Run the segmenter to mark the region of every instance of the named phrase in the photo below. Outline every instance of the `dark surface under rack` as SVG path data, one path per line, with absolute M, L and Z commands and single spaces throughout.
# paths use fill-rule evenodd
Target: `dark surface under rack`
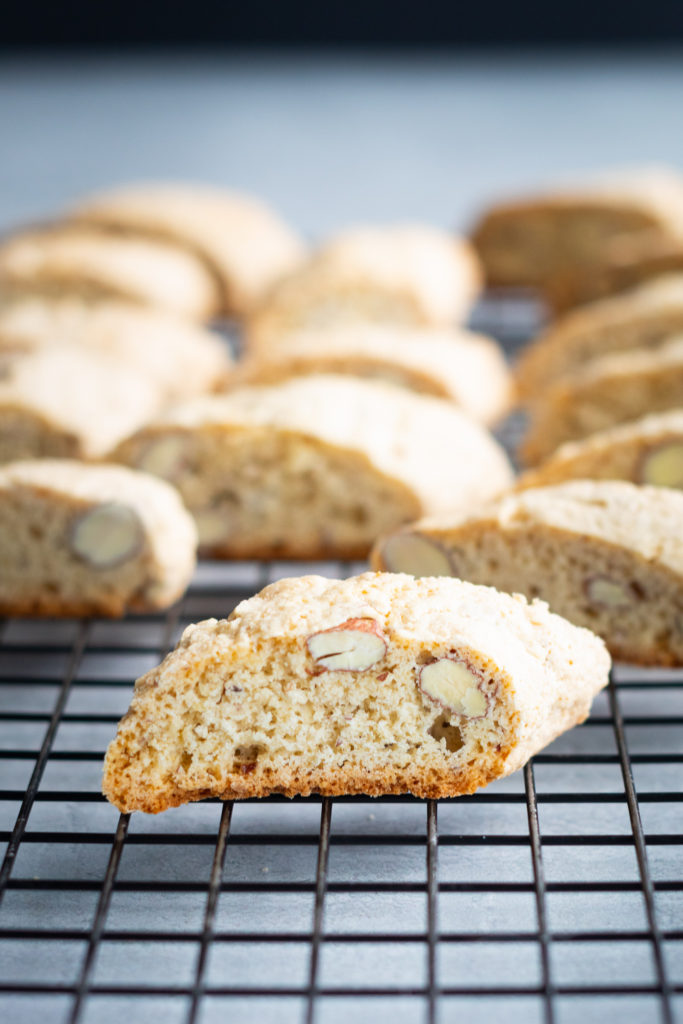
M 506 1020 L 512 1022 L 666 1022 L 683 1018 L 683 673 L 618 667 L 588 722 L 557 741 L 522 771 L 468 798 L 437 803 L 409 798 L 272 799 L 223 805 L 213 800 L 154 816 L 119 816 L 99 793 L 102 755 L 129 700 L 132 679 L 154 665 L 191 620 L 228 614 L 237 602 L 279 576 L 308 571 L 346 575 L 360 566 L 204 563 L 184 601 L 164 616 L 88 622 L 5 621 L 0 634 L 0 1019 L 17 1022 L 215 1022 L 426 1022 Z M 523 311 L 501 302 L 478 320 L 509 343 L 528 333 Z

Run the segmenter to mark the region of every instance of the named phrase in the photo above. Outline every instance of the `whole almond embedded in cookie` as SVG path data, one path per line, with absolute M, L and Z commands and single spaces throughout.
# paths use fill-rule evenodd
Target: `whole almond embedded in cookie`
M 419 672 L 419 687 L 426 696 L 446 709 L 458 715 L 469 718 L 480 718 L 486 715 L 488 708 L 488 700 L 481 688 L 483 681 L 482 677 L 471 669 L 465 662 L 454 658 L 446 657 L 434 661 L 424 666 Z
M 605 575 L 600 575 L 587 579 L 585 586 L 586 594 L 591 603 L 597 607 L 611 609 L 628 607 L 637 600 L 637 593 L 632 585 L 622 583 Z
M 152 441 L 144 450 L 138 462 L 138 468 L 144 471 L 169 480 L 175 479 L 179 474 L 184 466 L 186 454 L 186 446 L 183 437 L 172 435 L 168 435 Z
M 406 573 L 417 577 L 430 576 L 450 576 L 455 574 L 453 563 L 448 552 L 436 542 L 418 533 L 400 532 L 386 540 L 381 549 L 381 558 L 388 571 Z
M 371 619 L 358 618 L 347 620 L 340 625 L 312 635 L 306 641 L 308 649 L 319 670 L 336 671 L 364 671 L 382 660 L 386 652 L 386 642 L 376 622 Z
M 144 531 L 139 518 L 132 508 L 112 502 L 98 506 L 84 513 L 74 525 L 70 540 L 71 550 L 80 558 L 93 567 L 99 569 L 114 568 L 135 557 L 141 552 L 144 541 Z
M 683 489 L 683 443 L 676 441 L 662 444 L 652 449 L 644 456 L 640 468 L 640 478 L 642 483 L 660 486 Z

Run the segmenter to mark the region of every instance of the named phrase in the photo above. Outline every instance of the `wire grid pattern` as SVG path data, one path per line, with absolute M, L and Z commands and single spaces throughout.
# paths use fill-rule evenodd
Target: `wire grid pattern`
M 467 1024 L 498 1018 L 525 1024 L 578 1021 L 669 1022 L 683 1019 L 683 835 L 680 822 L 683 770 L 683 672 L 618 667 L 588 722 L 559 739 L 517 774 L 470 797 L 438 802 L 407 797 L 245 801 L 232 804 L 213 801 L 177 808 L 156 817 L 119 815 L 100 795 L 101 757 L 130 698 L 131 680 L 158 662 L 191 620 L 228 614 L 238 601 L 283 575 L 312 571 L 345 576 L 364 567 L 351 564 L 203 563 L 185 599 L 165 615 L 132 617 L 122 621 L 4 621 L 0 637 L 0 1020 L 81 1024 L 148 1021 L 331 1024 L 340 1021 L 443 1024 L 466 1014 Z M 524 320 L 499 303 L 485 325 L 511 344 L 527 332 Z

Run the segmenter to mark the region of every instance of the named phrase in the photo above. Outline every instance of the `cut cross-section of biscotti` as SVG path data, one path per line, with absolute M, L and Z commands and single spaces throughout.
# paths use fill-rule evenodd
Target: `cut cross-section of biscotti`
M 119 616 L 127 610 L 148 611 L 165 608 L 182 595 L 194 571 L 197 529 L 173 488 L 150 476 L 119 466 L 92 466 L 71 460 L 37 460 L 0 466 L 0 614 L 66 616 L 94 615 Z
M 200 255 L 210 268 L 222 288 L 222 313 L 240 316 L 248 312 L 278 278 L 293 269 L 304 257 L 303 241 L 267 205 L 251 196 L 208 186 L 152 182 L 120 187 L 88 198 L 71 211 L 71 218 L 79 222 L 128 235 L 163 239 L 185 247 Z
M 669 412 L 652 415 L 630 423 L 591 435 L 586 440 L 564 444 L 547 460 L 521 476 L 517 484 L 522 487 L 534 487 L 550 485 L 572 479 L 620 479 L 635 483 L 683 489 L 683 410 L 677 409 Z
M 293 558 L 364 557 L 380 532 L 431 511 L 468 507 L 504 489 L 511 481 L 511 469 L 502 448 L 485 430 L 451 403 L 379 382 L 329 375 L 311 375 L 268 387 L 245 387 L 224 395 L 191 400 L 173 408 L 117 447 L 110 458 L 161 475 L 177 486 L 198 524 L 202 552 L 217 557 L 289 557 Z
M 72 295 L 88 301 L 123 300 L 147 306 L 154 306 L 193 320 L 206 320 L 216 314 L 220 307 L 218 287 L 209 270 L 194 254 L 159 240 L 123 237 L 69 225 L 55 225 L 44 229 L 27 231 L 12 236 L 0 246 L 0 302 L 28 296 L 61 297 Z
M 516 376 L 518 389 L 522 398 L 533 401 L 547 385 L 581 370 L 588 361 L 607 354 L 635 349 L 656 348 L 673 335 L 683 333 L 683 274 L 672 275 L 645 284 L 621 295 L 590 304 L 553 323 L 546 333 L 524 349 L 518 364 Z
M 63 345 L 19 355 L 0 352 L 0 462 L 27 458 L 52 457 L 89 458 L 100 456 L 159 412 L 164 397 L 163 390 L 149 378 L 112 356 L 91 352 L 80 347 Z
M 247 327 L 247 342 L 251 346 L 277 345 L 282 334 L 300 330 L 319 329 L 347 322 L 369 321 L 410 326 L 449 326 L 464 319 L 479 291 L 480 275 L 475 255 L 468 243 L 435 228 L 417 224 L 391 227 L 368 227 L 349 229 L 331 239 L 317 251 L 301 269 L 288 276 L 275 286 L 250 318 Z
M 681 407 L 683 392 L 683 336 L 679 335 L 654 350 L 635 349 L 594 359 L 581 370 L 549 387 L 530 407 L 530 419 L 520 450 L 521 459 L 528 465 L 534 465 L 551 455 L 560 445 L 642 417 L 648 414 Z
M 640 487 L 622 481 L 574 481 L 567 483 L 509 494 L 483 507 L 476 514 L 426 519 L 380 540 L 372 554 L 375 568 L 418 575 L 441 573 L 533 597 L 538 596 L 547 601 L 553 611 L 602 635 L 614 657 L 645 664 L 683 664 L 683 543 L 681 539 L 683 493 L 658 487 Z
M 87 303 L 77 298 L 49 299 L 35 296 L 0 307 L 0 358 L 6 353 L 23 353 L 43 350 L 65 345 L 82 347 L 86 351 L 115 357 L 125 366 L 142 373 L 160 388 L 169 400 L 210 392 L 225 384 L 230 374 L 233 361 L 224 342 L 215 334 L 202 327 L 160 310 L 118 302 Z
M 579 185 L 494 205 L 484 213 L 473 231 L 472 240 L 484 267 L 487 283 L 496 286 L 526 286 L 557 290 L 558 278 L 578 267 L 589 272 L 603 263 L 615 239 L 643 234 L 683 238 L 683 178 L 667 169 L 646 169 L 608 174 Z
M 370 573 L 339 582 L 315 576 L 281 580 L 238 606 L 228 620 L 209 620 L 187 628 L 177 648 L 160 666 L 138 680 L 131 706 L 108 750 L 104 770 L 104 793 L 120 810 L 156 812 L 202 797 L 246 798 L 278 792 L 288 795 L 365 793 L 373 796 L 408 792 L 431 799 L 468 793 L 517 769 L 561 733 L 587 717 L 593 697 L 606 684 L 610 659 L 600 639 L 552 614 L 545 605 L 454 580 Z
M 388 381 L 418 392 L 450 399 L 479 421 L 492 424 L 507 412 L 511 403 L 512 389 L 510 374 L 501 348 L 492 338 L 462 330 L 405 328 L 361 323 L 282 335 L 278 342 L 253 351 L 241 364 L 238 380 L 250 383 L 269 383 L 313 373 L 339 373 Z

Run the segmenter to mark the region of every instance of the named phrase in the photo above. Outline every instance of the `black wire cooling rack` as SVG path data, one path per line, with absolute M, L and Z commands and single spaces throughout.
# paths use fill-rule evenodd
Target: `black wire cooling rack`
M 335 1024 L 342 1021 L 437 1024 L 464 1019 L 469 1024 L 501 1019 L 516 1024 L 618 1021 L 622 1024 L 683 1020 L 683 848 L 683 673 L 618 667 L 588 722 L 560 738 L 522 771 L 470 797 L 437 802 L 403 798 L 282 799 L 189 805 L 155 816 L 121 816 L 99 795 L 103 752 L 130 700 L 132 679 L 157 663 L 191 620 L 229 614 L 237 602 L 278 577 L 304 571 L 344 576 L 363 567 L 347 564 L 203 563 L 185 599 L 163 616 L 129 618 L 123 621 L 5 621 L 0 630 L 0 901 L 0 1020 L 81 1024 L 238 1021 L 242 1024 Z

